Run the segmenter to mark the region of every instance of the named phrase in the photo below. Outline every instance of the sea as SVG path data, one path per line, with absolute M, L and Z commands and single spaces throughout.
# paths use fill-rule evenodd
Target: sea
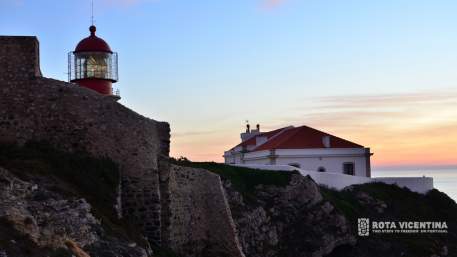
M 437 168 L 400 168 L 378 169 L 373 169 L 372 173 L 372 177 L 423 177 L 421 176 L 433 177 L 434 187 L 440 191 L 445 193 L 452 199 L 457 202 L 457 167 L 439 167 Z

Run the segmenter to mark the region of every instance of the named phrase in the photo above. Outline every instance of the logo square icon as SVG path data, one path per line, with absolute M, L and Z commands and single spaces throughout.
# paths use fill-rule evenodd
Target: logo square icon
M 369 223 L 369 219 L 367 218 L 359 218 L 358 221 L 358 235 L 361 236 L 369 236 L 369 227 L 370 227 Z

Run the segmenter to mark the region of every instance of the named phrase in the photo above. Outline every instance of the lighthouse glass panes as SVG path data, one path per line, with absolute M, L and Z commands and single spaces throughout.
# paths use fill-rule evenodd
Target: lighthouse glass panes
M 68 60 L 69 60 L 69 81 L 75 80 L 91 78 L 100 79 L 106 79 L 114 81 L 118 81 L 117 60 L 117 53 L 97 52 L 70 52 Z

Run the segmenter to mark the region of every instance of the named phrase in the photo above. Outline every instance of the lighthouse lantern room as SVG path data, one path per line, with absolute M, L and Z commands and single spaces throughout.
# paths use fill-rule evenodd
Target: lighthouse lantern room
M 92 25 L 90 28 L 90 36 L 80 41 L 76 47 L 75 51 L 69 53 L 68 56 L 69 81 L 76 83 L 81 86 L 91 89 L 103 95 L 113 96 L 118 98 L 118 93 L 113 95 L 112 83 L 118 82 L 118 62 L 117 53 L 113 52 L 108 44 L 102 39 L 95 35 L 96 27 Z

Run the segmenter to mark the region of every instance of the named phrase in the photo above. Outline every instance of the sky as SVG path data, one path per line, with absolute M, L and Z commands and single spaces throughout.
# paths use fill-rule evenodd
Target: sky
M 372 161 L 375 168 L 394 167 L 457 166 L 457 20 L 456 15 L 457 1 L 389 0 L 186 0 L 95 0 L 94 11 L 97 35 L 105 39 L 119 55 L 119 81 L 115 86 L 120 89 L 123 104 L 145 116 L 170 123 L 172 132 L 171 155 L 187 157 L 195 161 L 211 160 L 222 161 L 223 152 L 236 145 L 248 119 L 252 125 L 259 123 L 264 131 L 290 125 L 307 125 L 339 136 L 371 148 L 374 155 Z M 0 0 L 0 35 L 34 35 L 39 38 L 41 51 L 41 70 L 46 77 L 67 80 L 67 55 L 81 39 L 89 35 L 88 29 L 91 21 L 91 0 L 86 0 Z

